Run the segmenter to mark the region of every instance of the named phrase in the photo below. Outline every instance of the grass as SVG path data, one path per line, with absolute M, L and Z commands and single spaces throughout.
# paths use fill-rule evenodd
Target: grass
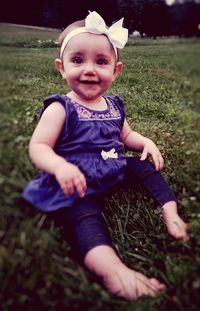
M 131 267 L 150 276 L 154 275 L 167 284 L 167 290 L 155 299 L 144 298 L 136 302 L 128 302 L 109 295 L 95 277 L 74 261 L 70 254 L 70 247 L 61 237 L 53 222 L 40 213 L 23 202 L 21 198 L 21 191 L 27 183 L 37 172 L 28 159 L 27 150 L 29 140 L 37 121 L 37 113 L 44 97 L 52 93 L 66 93 L 65 83 L 54 69 L 52 63 L 59 53 L 54 43 L 58 33 L 54 31 L 16 27 L 3 24 L 0 27 L 0 68 L 1 72 L 0 89 L 1 93 L 0 104 L 0 181 L 1 188 L 0 207 L 1 214 L 0 223 L 0 298 L 2 310 L 123 310 L 146 311 L 179 310 L 197 311 L 200 300 L 200 156 L 199 134 L 200 126 L 200 72 L 199 61 L 200 41 L 194 39 L 188 40 L 170 39 L 134 41 L 130 40 L 128 46 L 121 52 L 121 58 L 125 65 L 123 72 L 108 93 L 120 95 L 126 103 L 127 117 L 134 128 L 157 142 L 165 158 L 165 168 L 163 173 L 170 183 L 177 197 L 181 216 L 190 223 L 190 242 L 186 243 L 176 241 L 167 235 L 166 229 L 160 218 L 160 210 L 154 207 L 153 203 L 142 190 L 136 194 L 125 192 L 111 194 L 106 207 L 105 216 L 115 245 L 123 260 Z

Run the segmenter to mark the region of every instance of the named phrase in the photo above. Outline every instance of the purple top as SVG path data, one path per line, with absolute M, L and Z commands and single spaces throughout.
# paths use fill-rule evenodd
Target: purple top
M 44 104 L 40 112 L 40 117 L 43 112 L 52 102 L 59 101 L 64 107 L 66 111 L 66 121 L 54 147 L 55 152 L 70 162 L 78 166 L 85 176 L 87 181 L 87 186 L 86 195 L 97 192 L 102 192 L 117 184 L 123 179 L 126 162 L 123 152 L 124 146 L 120 138 L 125 116 L 123 103 L 119 96 L 108 96 L 104 97 L 107 103 L 107 109 L 103 111 L 92 110 L 75 102 L 68 97 L 55 94 L 44 99 Z M 64 207 L 72 206 L 78 197 L 77 192 L 70 196 L 65 195 L 59 185 L 54 176 L 41 171 L 40 175 L 31 181 L 24 190 L 23 194 L 24 198 L 38 208 L 44 211 L 52 211 Z M 114 154 L 107 153 L 114 148 Z M 105 158 L 102 154 L 102 151 L 105 155 Z

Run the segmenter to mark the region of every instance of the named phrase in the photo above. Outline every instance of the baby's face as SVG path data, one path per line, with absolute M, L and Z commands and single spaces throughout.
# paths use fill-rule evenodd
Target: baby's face
M 65 48 L 63 55 L 64 76 L 70 89 L 81 99 L 85 99 L 89 101 L 95 101 L 108 90 L 118 73 L 116 70 L 117 64 L 114 50 L 108 38 L 104 35 L 99 35 L 88 33 L 81 33 L 70 39 Z

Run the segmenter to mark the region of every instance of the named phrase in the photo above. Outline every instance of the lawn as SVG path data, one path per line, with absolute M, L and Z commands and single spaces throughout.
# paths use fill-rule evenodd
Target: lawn
M 121 59 L 125 65 L 123 72 L 111 88 L 108 94 L 118 94 L 124 99 L 128 118 L 134 129 L 156 141 L 165 159 L 163 174 L 169 182 L 177 197 L 179 211 L 185 221 L 190 222 L 190 239 L 188 243 L 176 241 L 168 235 L 160 215 L 160 208 L 155 208 L 152 201 L 148 199 L 142 189 L 136 194 L 129 191 L 111 194 L 106 206 L 105 215 L 115 246 L 123 260 L 131 267 L 150 276 L 154 276 L 166 283 L 166 291 L 155 299 L 143 298 L 136 302 L 129 302 L 114 297 L 107 293 L 95 277 L 78 264 L 72 257 L 68 243 L 61 239 L 61 233 L 47 217 L 23 202 L 21 192 L 28 181 L 36 175 L 37 171 L 28 159 L 28 141 L 37 122 L 37 114 L 44 97 L 53 93 L 66 93 L 66 85 L 53 66 L 53 60 L 59 55 L 55 42 L 59 31 L 34 29 L 0 24 L 0 71 L 1 75 L 0 86 L 0 184 L 1 188 L 0 207 L 1 214 L 0 221 L 0 298 L 2 310 L 38 310 L 87 310 L 182 311 L 198 311 L 200 300 L 200 147 L 200 41 L 196 39 L 182 39 L 170 38 L 155 40 L 131 40 L 121 54 Z

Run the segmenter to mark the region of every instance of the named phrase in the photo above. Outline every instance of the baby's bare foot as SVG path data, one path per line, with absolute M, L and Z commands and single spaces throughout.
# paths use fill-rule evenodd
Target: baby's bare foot
M 163 216 L 165 223 L 167 227 L 167 229 L 170 235 L 171 235 L 175 238 L 180 240 L 187 241 L 189 240 L 189 236 L 187 232 L 188 230 L 188 224 L 187 224 L 177 215 L 172 216 L 174 217 L 168 216 Z
M 103 279 L 104 284 L 108 291 L 116 296 L 124 298 L 130 300 L 136 300 L 141 297 L 146 295 L 147 296 L 155 297 L 157 295 L 165 288 L 165 285 L 161 283 L 155 278 L 148 278 L 142 274 L 128 268 L 122 263 L 120 263 L 111 269 L 110 271 Z
M 163 218 L 165 223 L 167 227 L 168 233 L 174 237 L 175 238 L 180 240 L 187 241 L 189 240 L 188 229 L 188 224 L 185 223 L 178 214 L 177 212 L 177 208 L 176 208 L 172 205 L 171 207 L 167 205 L 163 207 Z

